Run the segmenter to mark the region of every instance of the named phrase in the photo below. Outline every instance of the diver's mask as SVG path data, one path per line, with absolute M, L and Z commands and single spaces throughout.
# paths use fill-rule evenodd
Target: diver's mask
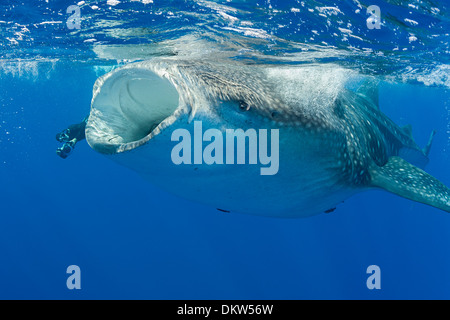
M 69 140 L 69 129 L 66 129 L 60 133 L 59 132 L 56 136 L 56 140 L 60 142 L 68 142 Z

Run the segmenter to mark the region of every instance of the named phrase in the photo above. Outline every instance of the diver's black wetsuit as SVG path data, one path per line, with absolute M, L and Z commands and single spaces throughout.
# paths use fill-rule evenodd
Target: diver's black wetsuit
M 83 122 L 69 126 L 66 130 L 68 131 L 68 139 L 71 140 L 75 138 L 78 141 L 85 139 L 85 135 L 86 121 L 83 120 Z
M 60 142 L 64 142 L 63 146 L 57 149 L 56 152 L 61 158 L 65 159 L 71 152 L 74 148 L 77 142 L 81 141 L 81 140 L 85 139 L 85 130 L 88 118 L 87 116 L 82 122 L 78 124 L 74 124 L 70 126 L 66 129 L 56 135 L 56 139 Z

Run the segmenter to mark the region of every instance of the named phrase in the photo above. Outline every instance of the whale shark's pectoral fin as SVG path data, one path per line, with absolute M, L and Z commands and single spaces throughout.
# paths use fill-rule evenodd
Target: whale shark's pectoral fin
M 389 158 L 388 162 L 382 167 L 375 166 L 370 169 L 371 178 L 371 185 L 382 188 L 388 191 L 411 200 L 430 205 L 450 213 L 450 189 L 438 180 L 424 171 L 416 167 L 399 157 L 394 156 Z

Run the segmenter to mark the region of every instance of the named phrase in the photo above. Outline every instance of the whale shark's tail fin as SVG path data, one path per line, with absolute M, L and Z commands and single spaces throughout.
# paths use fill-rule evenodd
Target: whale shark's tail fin
M 411 200 L 430 205 L 450 213 L 450 189 L 438 180 L 424 171 L 397 156 L 389 157 L 388 161 L 383 167 L 375 166 L 370 169 L 371 181 L 371 185 L 375 187 L 379 187 L 393 193 Z
M 412 135 L 412 125 L 407 125 L 401 128 L 406 135 L 411 139 L 415 146 L 413 147 L 404 147 L 399 150 L 399 156 L 407 161 L 420 168 L 423 170 L 429 161 L 428 157 L 436 131 L 433 130 L 430 136 L 429 140 L 427 144 L 424 148 L 419 148 L 416 143 Z
M 427 144 L 422 150 L 425 155 L 426 156 L 428 157 L 432 144 L 434 137 L 436 133 L 436 132 L 437 131 L 433 130 L 430 136 L 429 140 Z

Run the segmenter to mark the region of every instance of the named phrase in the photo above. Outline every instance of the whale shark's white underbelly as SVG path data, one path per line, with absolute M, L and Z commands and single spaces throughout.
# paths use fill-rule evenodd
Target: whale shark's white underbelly
M 163 131 L 138 148 L 122 153 L 111 155 L 112 159 L 136 171 L 147 180 L 160 187 L 181 197 L 210 205 L 222 210 L 266 216 L 283 217 L 302 217 L 324 212 L 333 208 L 344 199 L 355 193 L 356 189 L 347 185 L 341 180 L 343 175 L 335 157 L 327 150 L 320 150 L 320 144 L 289 127 L 279 130 L 279 167 L 277 173 L 270 175 L 261 175 L 261 163 L 249 164 L 247 159 L 246 164 L 208 164 L 204 163 L 198 164 L 174 164 L 171 158 L 172 151 L 177 142 L 171 141 L 172 130 Z M 180 117 L 172 126 L 189 131 L 194 136 L 193 124 L 187 122 L 187 117 Z M 195 121 L 201 121 L 205 132 L 209 128 L 217 128 L 219 125 L 198 114 Z M 192 147 L 192 158 L 194 153 L 194 147 Z

